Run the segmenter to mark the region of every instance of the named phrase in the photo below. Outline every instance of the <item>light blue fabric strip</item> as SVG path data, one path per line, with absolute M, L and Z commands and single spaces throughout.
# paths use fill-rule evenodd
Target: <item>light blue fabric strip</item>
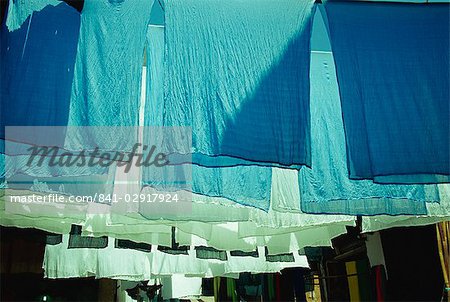
M 437 183 L 450 181 L 450 143 L 449 46 L 450 8 L 449 4 L 423 4 L 340 2 L 329 1 L 325 5 L 332 47 L 336 63 L 345 127 L 350 177 L 357 179 L 373 179 L 377 182 L 386 183 Z
M 312 169 L 305 167 L 299 171 L 299 182 L 301 193 L 301 210 L 308 213 L 324 213 L 362 215 L 388 214 L 392 215 L 407 214 L 426 214 L 425 201 L 439 201 L 439 194 L 436 185 L 389 185 L 375 184 L 370 180 L 350 180 L 347 173 L 345 141 L 338 87 L 332 53 L 313 53 L 311 67 L 311 109 L 312 131 Z
M 191 126 L 193 131 L 193 161 L 201 165 L 212 166 L 258 165 L 269 166 L 286 166 L 294 168 L 310 164 L 309 76 L 310 48 L 312 21 L 315 9 L 313 1 L 283 0 L 279 1 L 263 0 L 244 1 L 236 0 L 227 1 L 215 0 L 165 0 L 165 13 L 166 42 L 165 49 L 165 98 L 161 108 L 164 126 Z
M 242 204 L 259 208 L 265 210 L 269 210 L 272 171 L 270 167 L 259 167 L 255 166 L 247 167 L 234 167 L 214 168 L 188 164 L 178 166 L 178 173 L 184 173 L 187 179 L 192 181 L 188 184 L 180 184 L 177 189 L 187 189 L 186 186 L 190 186 L 190 190 L 195 193 L 217 197 L 224 197 Z M 159 126 L 163 125 L 163 117 L 161 109 L 163 105 L 163 91 L 164 46 L 165 28 L 158 26 L 149 26 L 148 34 L 147 55 L 147 95 L 145 107 L 145 126 Z M 152 167 L 144 167 L 142 172 L 143 184 L 158 187 L 158 183 L 153 180 L 162 178 L 160 176 L 153 173 L 160 173 Z M 144 132 L 144 143 L 151 141 L 150 132 Z M 143 128 L 148 130 L 151 128 Z
M 86 0 L 83 9 L 74 80 L 72 90 L 69 122 L 69 126 L 138 126 L 139 116 L 139 106 L 142 70 L 146 34 L 153 2 L 146 0 Z M 132 145 L 137 142 L 137 131 L 125 131 L 106 136 L 102 133 L 87 140 L 81 134 L 76 141 L 67 142 L 67 149 L 75 149 L 80 145 L 90 149 L 93 140 L 97 145 L 109 150 L 130 150 Z

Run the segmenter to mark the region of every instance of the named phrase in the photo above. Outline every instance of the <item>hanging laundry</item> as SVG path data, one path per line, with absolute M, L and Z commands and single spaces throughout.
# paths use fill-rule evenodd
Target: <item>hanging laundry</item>
M 245 205 L 268 211 L 270 206 L 271 192 L 271 167 L 266 167 L 246 166 L 215 168 L 205 167 L 192 164 L 182 164 L 184 165 L 169 166 L 159 169 L 152 167 L 143 167 L 142 172 L 143 185 L 151 187 L 154 193 L 162 192 L 174 194 L 185 202 L 189 202 L 192 197 L 191 192 L 198 195 L 202 195 L 210 197 L 220 197 Z M 140 213 L 150 217 L 155 215 L 153 204 L 148 204 L 144 203 L 140 205 Z M 184 217 L 190 213 L 177 211 L 170 214 L 178 214 Z M 172 169 L 176 172 L 167 171 Z M 207 201 L 209 199 L 205 198 L 203 200 Z
M 25 1 L 13 0 L 9 0 L 7 16 L 6 21 L 6 25 L 9 31 L 14 31 L 21 28 L 21 27 L 28 18 L 32 16 L 34 12 L 38 12 L 50 5 L 55 6 L 61 4 L 62 0 L 29 0 Z
M 249 272 L 244 272 L 239 275 L 239 279 L 236 282 L 236 288 L 237 294 L 241 300 L 248 301 L 255 301 L 260 300 L 260 296 L 262 295 L 262 281 L 261 274 L 252 274 Z
M 438 223 L 444 221 L 450 221 L 450 184 L 440 184 L 439 186 L 440 203 L 426 203 L 427 211 L 426 215 L 416 216 L 396 216 L 378 215 L 374 217 L 362 217 L 362 232 L 367 233 L 397 227 L 406 227 L 426 225 Z
M 76 10 L 64 3 L 55 0 L 60 4 L 56 6 L 48 6 L 30 15 L 19 29 L 9 32 L 6 26 L 2 26 L 1 33 L 1 56 L 2 64 L 0 64 L 1 88 L 1 96 L 0 139 L 5 139 L 5 126 L 67 126 L 72 81 L 80 27 L 80 15 Z M 32 7 L 33 3 L 43 3 L 47 1 L 31 1 L 32 4 L 20 5 L 21 1 L 10 2 L 8 19 L 13 18 L 12 11 L 19 10 L 15 6 Z
M 377 302 L 382 302 L 386 301 L 387 293 L 386 282 L 387 284 L 387 278 L 385 268 L 383 265 L 377 265 L 377 266 L 371 268 L 371 275 L 373 292 Z
M 247 166 L 241 167 L 211 168 L 203 167 L 194 165 L 192 172 L 192 188 L 193 192 L 208 196 L 219 197 L 225 197 L 238 203 L 268 211 L 270 206 L 271 190 L 271 167 L 251 167 Z
M 277 212 L 288 213 L 301 213 L 299 199 L 300 201 L 300 192 L 298 184 L 298 170 L 289 169 L 273 168 L 272 171 L 272 199 L 271 206 L 273 210 Z
M 67 148 L 72 149 L 79 145 L 86 147 L 100 146 L 107 150 L 120 150 L 129 151 L 137 141 L 138 125 L 142 69 L 144 53 L 145 37 L 152 7 L 153 1 L 139 0 L 91 0 L 85 1 L 81 21 L 80 37 L 75 67 L 75 74 L 72 89 L 69 119 L 69 126 L 102 126 L 115 127 L 113 131 L 91 131 L 88 139 L 81 132 L 75 140 L 66 142 Z
M 269 255 L 269 252 L 267 248 L 266 247 L 265 252 L 266 261 L 271 262 L 293 262 L 295 261 L 294 254 L 292 253 L 288 253 L 272 255 Z
M 394 215 L 405 214 L 426 214 L 426 207 L 425 202 L 439 201 L 439 192 L 436 185 L 397 185 L 375 184 L 370 180 L 352 180 L 348 178 L 346 165 L 344 127 L 342 123 L 337 80 L 333 58 L 331 53 L 313 53 L 311 67 L 311 101 L 312 137 L 312 169 L 305 167 L 299 171 L 299 183 L 301 194 L 301 210 L 307 213 L 319 213 L 367 215 L 386 214 Z
M 161 278 L 161 282 L 162 286 L 161 295 L 164 301 L 179 301 L 183 298 L 190 297 L 201 296 L 202 290 L 202 278 L 196 277 L 186 277 L 182 274 L 175 274 Z M 187 299 L 183 301 L 191 301 Z
M 305 288 L 305 282 L 304 275 L 306 274 L 307 270 L 303 268 L 286 268 L 281 272 L 280 277 L 280 285 L 281 301 L 306 301 Z
M 142 167 L 142 174 L 143 184 L 162 189 L 166 189 L 159 183 L 175 185 L 172 189 L 185 190 L 190 190 L 194 193 L 216 197 L 224 197 L 242 204 L 268 210 L 270 202 L 272 172 L 270 167 L 244 166 L 218 168 L 201 166 L 193 164 L 173 165 L 174 172 L 169 171 L 170 167 L 159 169 L 152 167 Z M 168 138 L 170 131 L 170 127 L 160 127 L 165 125 L 161 111 L 164 106 L 164 69 L 165 63 L 164 58 L 165 32 L 166 28 L 155 25 L 149 25 L 147 36 L 147 96 L 145 104 L 144 137 L 144 143 L 152 146 L 156 134 L 168 134 L 164 137 L 169 141 L 179 142 Z M 143 209 L 141 213 L 150 212 Z M 179 180 L 186 180 L 181 184 Z M 168 175 L 173 176 L 171 179 Z
M 167 0 L 165 4 L 165 35 L 164 102 L 158 109 L 156 116 L 150 118 L 164 126 L 178 126 L 191 127 L 193 162 L 205 166 L 266 165 L 296 168 L 310 164 L 309 74 L 310 42 L 313 14 L 315 10 L 314 1 L 283 0 L 279 1 L 229 1 Z
M 84 194 L 89 195 L 92 191 L 103 192 L 108 178 L 108 169 L 104 167 L 73 166 L 69 167 L 52 166 L 48 164 L 50 157 L 46 158 L 42 166 L 28 164 L 30 151 L 22 152 L 30 146 L 11 141 L 18 137 L 8 134 L 9 126 L 28 126 L 36 132 L 36 136 L 48 137 L 52 146 L 62 146 L 64 142 L 64 130 L 68 120 L 70 98 L 80 26 L 80 14 L 75 9 L 63 2 L 57 1 L 58 5 L 47 5 L 40 10 L 32 9 L 29 16 L 17 30 L 9 31 L 6 25 L 2 25 L 0 46 L 2 63 L 0 69 L 1 86 L 0 91 L 0 153 L 8 153 L 0 155 L 0 178 L 8 180 L 8 188 L 21 189 L 33 189 L 38 192 L 56 192 L 68 194 Z M 8 18 L 16 18 L 16 11 L 24 11 L 33 7 L 39 1 L 32 1 L 24 6 L 22 1 L 10 2 Z M 94 183 L 100 180 L 104 183 L 99 186 L 79 185 L 90 181 Z M 23 136 L 27 139 L 35 136 L 24 131 Z M 54 176 L 72 175 L 69 179 Z M 80 175 L 93 175 L 89 179 Z M 51 2 L 41 1 L 40 4 Z
M 108 243 L 108 237 L 104 236 L 100 237 L 96 237 L 82 236 L 82 226 L 78 225 L 72 225 L 71 231 L 70 233 L 68 245 L 68 249 L 77 248 L 90 248 L 94 249 L 103 248 L 107 247 Z
M 225 261 L 227 260 L 227 256 L 226 251 L 221 251 L 211 247 L 200 246 L 195 248 L 196 252 L 196 257 L 200 259 L 214 259 L 218 260 Z
M 202 277 L 227 276 L 237 276 L 242 272 L 264 273 L 278 272 L 287 267 L 308 267 L 306 256 L 295 255 L 295 261 L 287 262 L 283 260 L 270 262 L 266 261 L 264 254 L 264 247 L 259 247 L 259 257 L 231 256 L 228 251 L 223 251 L 204 246 L 189 246 L 188 255 L 173 255 L 162 252 L 155 246 L 151 246 L 149 251 L 147 246 L 142 249 L 142 244 L 136 242 L 132 243 L 129 241 L 120 247 L 117 246 L 117 241 L 110 237 L 93 237 L 63 234 L 57 241 L 53 239 L 46 244 L 43 267 L 45 271 L 45 276 L 49 278 L 64 278 L 94 276 L 98 278 L 109 278 L 134 281 L 147 280 L 151 277 L 156 278 L 176 274 Z
M 449 4 L 423 4 L 344 2 L 328 1 L 325 5 L 328 20 L 330 37 L 338 76 L 346 138 L 349 174 L 352 179 L 372 179 L 381 183 L 437 183 L 450 181 L 450 149 L 449 41 Z

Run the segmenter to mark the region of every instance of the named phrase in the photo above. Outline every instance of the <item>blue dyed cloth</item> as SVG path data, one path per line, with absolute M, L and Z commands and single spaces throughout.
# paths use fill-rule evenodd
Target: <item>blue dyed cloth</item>
M 28 158 L 23 151 L 31 146 L 6 139 L 14 139 L 19 136 L 5 137 L 5 126 L 31 126 L 28 133 L 23 133 L 23 138 L 49 137 L 49 146 L 62 146 L 65 140 L 64 129 L 68 122 L 69 107 L 80 26 L 80 15 L 77 10 L 62 2 L 57 5 L 42 6 L 38 9 L 33 7 L 38 1 L 24 4 L 16 0 L 14 8 L 9 7 L 9 13 L 24 9 L 24 11 L 7 16 L 8 20 L 22 16 L 28 11 L 29 16 L 18 29 L 11 31 L 4 23 L 1 30 L 1 58 L 0 71 L 1 83 L 0 154 L 0 164 L 0 186 L 12 189 L 26 189 L 38 192 L 55 192 L 78 195 L 88 195 L 97 192 L 112 192 L 112 183 L 110 177 L 116 169 L 105 167 L 74 166 L 68 167 L 50 166 L 48 156 L 40 167 L 35 164 L 27 166 Z M 55 131 L 42 132 L 38 126 L 47 126 Z
M 231 167 L 215 168 L 192 165 L 192 192 L 199 194 L 215 197 L 223 197 L 234 201 L 240 204 L 257 208 L 265 211 L 269 210 L 270 204 L 272 173 L 271 167 L 248 166 L 240 167 Z
M 365 215 L 388 214 L 392 215 L 409 214 L 427 214 L 425 201 L 439 201 L 439 194 L 436 185 L 401 185 L 375 184 L 370 180 L 352 180 L 348 178 L 346 162 L 346 154 L 344 130 L 342 119 L 338 87 L 332 53 L 313 53 L 311 65 L 311 104 L 312 136 L 312 169 L 304 166 L 299 172 L 299 183 L 301 194 L 301 210 L 308 213 Z
M 190 164 L 172 166 L 173 171 L 157 169 L 153 167 L 143 167 L 142 174 L 142 183 L 160 189 L 169 189 L 164 184 L 174 179 L 170 177 L 175 175 L 175 180 L 186 180 L 186 182 L 173 184 L 170 189 L 175 190 L 189 190 L 198 194 L 217 197 L 224 197 L 242 204 L 265 210 L 269 210 L 271 187 L 271 167 L 253 166 L 213 168 Z M 163 96 L 164 88 L 164 47 L 165 29 L 161 26 L 149 26 L 147 50 L 147 86 L 145 108 L 145 121 L 144 136 L 144 143 L 148 144 L 153 140 L 152 129 L 159 129 L 163 124 L 163 115 L 161 110 L 164 100 Z M 166 171 L 168 175 L 162 174 Z
M 4 24 L 1 30 L 1 54 L 0 75 L 1 79 L 0 94 L 1 98 L 0 135 L 1 140 L 5 138 L 4 126 L 67 126 L 70 97 L 80 24 L 80 14 L 64 2 L 56 6 L 47 6 L 38 12 L 34 12 L 22 25 L 19 29 L 9 32 Z
M 450 181 L 450 136 L 449 57 L 449 29 L 450 25 L 449 4 L 421 4 L 338 2 L 329 1 L 325 5 L 332 47 L 336 64 L 345 127 L 350 177 L 358 179 L 373 179 L 377 182 L 392 183 L 437 183 Z
M 192 144 L 193 162 L 206 166 L 262 165 L 298 168 L 310 164 L 309 74 L 311 28 L 315 7 L 313 1 L 283 0 L 279 1 L 265 0 L 242 1 L 238 0 L 223 1 L 219 0 L 165 0 L 165 37 L 166 35 L 164 78 L 164 102 L 160 108 L 163 126 L 192 126 Z
M 80 36 L 75 67 L 75 74 L 72 89 L 69 119 L 69 126 L 118 126 L 114 131 L 107 131 L 91 132 L 88 139 L 81 133 L 72 141 L 66 143 L 66 148 L 73 149 L 80 145 L 86 148 L 97 146 L 107 150 L 121 150 L 128 151 L 137 140 L 137 129 L 133 126 L 138 126 L 142 71 L 146 33 L 153 2 L 148 0 L 85 0 L 81 21 Z
M 49 5 L 56 6 L 60 4 L 62 0 L 29 0 L 25 1 L 15 0 L 9 0 L 7 16 L 6 23 L 7 28 L 11 31 L 16 31 L 14 30 L 20 29 L 24 22 L 35 12 L 40 11 Z

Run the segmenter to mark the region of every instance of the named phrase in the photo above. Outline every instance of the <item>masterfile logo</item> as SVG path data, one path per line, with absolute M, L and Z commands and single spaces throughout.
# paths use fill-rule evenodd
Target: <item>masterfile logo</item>
M 132 212 L 151 214 L 162 218 L 179 213 L 186 213 L 191 210 L 192 197 L 191 129 L 187 127 L 18 127 L 5 127 L 5 176 L 7 188 L 5 195 L 10 211 L 24 210 L 19 204 L 26 204 L 33 209 L 40 205 L 40 212 L 44 209 L 52 210 L 51 204 L 82 206 L 92 204 L 89 211 L 109 212 L 113 210 L 124 214 Z

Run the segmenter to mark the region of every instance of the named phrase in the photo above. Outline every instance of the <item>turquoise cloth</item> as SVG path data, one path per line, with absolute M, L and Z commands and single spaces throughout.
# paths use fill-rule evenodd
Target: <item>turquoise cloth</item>
M 172 183 L 171 189 L 187 190 L 204 195 L 218 197 L 224 197 L 242 204 L 268 210 L 270 202 L 272 172 L 270 167 L 247 166 L 239 167 L 226 167 L 218 168 L 206 167 L 193 164 L 185 164 L 174 167 L 181 176 L 175 174 L 175 179 L 170 178 L 171 174 L 165 178 L 162 170 L 151 167 L 143 167 L 142 174 L 143 184 L 162 189 L 168 189 L 160 184 L 160 180 L 165 184 L 169 181 L 185 179 L 187 183 Z M 163 124 L 161 110 L 164 101 L 163 96 L 164 45 L 165 29 L 160 26 L 149 26 L 147 48 L 147 96 L 145 106 L 145 119 L 144 144 L 152 141 L 152 129 L 156 129 Z
M 9 0 L 7 16 L 6 25 L 9 31 L 14 31 L 20 28 L 24 23 L 34 12 L 38 12 L 50 5 L 55 6 L 61 4 L 62 0 L 29 0 L 25 1 L 15 0 Z
M 312 131 L 312 169 L 305 167 L 299 171 L 299 184 L 301 192 L 301 208 L 303 212 L 310 213 L 365 215 L 388 214 L 392 215 L 407 214 L 427 214 L 425 201 L 439 201 L 439 193 L 435 185 L 391 185 L 375 184 L 370 180 L 352 180 L 348 178 L 344 130 L 340 105 L 338 86 L 332 53 L 313 53 L 311 67 L 311 109 Z
M 450 101 L 449 86 L 450 4 L 429 3 L 425 4 L 352 2 L 340 2 L 328 1 L 325 5 L 328 20 L 331 43 L 336 64 L 346 136 L 349 174 L 353 179 L 372 179 L 376 182 L 385 183 L 429 183 L 450 182 Z
M 228 166 L 243 165 L 286 166 L 294 168 L 310 164 L 309 74 L 311 27 L 315 9 L 314 1 L 278 0 L 228 0 L 165 0 L 165 33 L 164 102 L 160 108 L 163 126 L 192 126 L 193 162 L 206 166 Z
M 80 26 L 80 14 L 75 9 L 60 1 L 32 1 L 28 2 L 16 1 L 10 3 L 6 25 L 3 24 L 1 32 L 1 56 L 0 139 L 0 157 L 0 186 L 4 187 L 7 180 L 10 189 L 28 189 L 38 192 L 58 192 L 66 194 L 90 195 L 99 192 L 112 192 L 112 182 L 108 183 L 110 168 L 97 166 L 91 167 L 87 165 L 66 167 L 49 165 L 50 157 L 47 157 L 41 167 L 36 164 L 27 167 L 30 151 L 26 151 L 31 145 L 18 143 L 15 141 L 30 142 L 26 139 L 37 139 L 38 145 L 61 146 L 64 142 L 65 128 L 56 126 L 67 126 L 70 99 Z M 28 129 L 11 136 L 11 128 L 5 132 L 5 126 L 30 126 Z M 11 32 L 15 25 L 22 25 Z M 46 137 L 48 144 L 41 144 Z M 45 130 L 37 126 L 49 126 Z M 5 134 L 9 134 L 5 143 Z M 20 141 L 19 136 L 25 139 Z
M 77 140 L 68 142 L 66 148 L 75 149 L 80 145 L 87 149 L 95 145 L 108 150 L 130 150 L 132 145 L 137 142 L 137 128 L 120 128 L 127 126 L 138 126 L 142 71 L 146 33 L 153 1 L 149 0 L 86 0 L 83 8 L 74 79 L 72 89 L 69 119 L 69 126 L 119 126 L 113 131 L 107 131 L 91 132 L 88 138 L 81 132 Z

